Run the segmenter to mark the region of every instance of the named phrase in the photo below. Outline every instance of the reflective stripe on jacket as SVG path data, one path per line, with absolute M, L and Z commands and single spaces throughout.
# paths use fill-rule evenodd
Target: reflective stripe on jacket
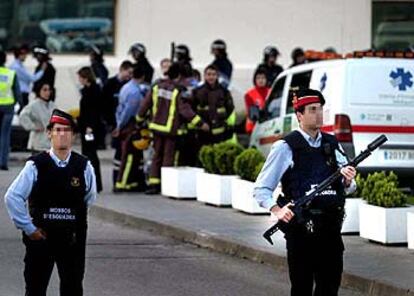
M 218 135 L 234 128 L 236 116 L 234 108 L 233 99 L 230 92 L 219 84 L 212 86 L 206 83 L 201 86 L 193 90 L 192 103 L 193 108 L 202 119 L 205 122 L 210 126 L 211 135 Z
M 179 94 L 179 90 L 175 88 L 172 91 L 164 89 L 159 89 L 158 85 L 153 86 L 152 98 L 153 102 L 152 111 L 152 115 L 153 121 L 149 124 L 149 128 L 153 130 L 165 133 L 171 133 L 174 119 L 177 107 L 177 98 Z M 160 110 L 159 104 L 163 104 L 161 101 L 162 99 L 165 105 L 165 110 Z
M 150 93 L 148 93 L 144 100 L 143 99 L 137 118 L 136 116 L 137 121 L 142 121 L 147 113 L 147 112 L 151 111 L 151 119 L 148 127 L 155 132 L 170 135 L 179 135 L 179 129 L 183 123 L 189 123 L 195 126 L 198 126 L 202 124 L 201 118 L 192 110 L 188 102 L 182 99 L 181 95 L 183 90 L 183 87 L 173 81 L 167 79 L 161 81 L 154 85 Z

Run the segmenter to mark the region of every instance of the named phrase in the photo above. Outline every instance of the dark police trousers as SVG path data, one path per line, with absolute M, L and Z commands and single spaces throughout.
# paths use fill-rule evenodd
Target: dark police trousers
M 319 231 L 316 226 L 313 233 L 308 232 L 304 225 L 295 227 L 295 229 L 285 234 L 287 251 L 287 255 L 291 285 L 291 296 L 337 296 L 340 285 L 343 268 L 343 255 L 344 247 L 340 231 L 340 225 L 337 229 L 326 231 L 323 230 Z M 315 288 L 313 294 L 313 288 L 315 282 Z
M 81 146 L 82 154 L 86 156 L 90 161 L 94 169 L 96 179 L 97 193 L 101 192 L 103 187 L 102 182 L 99 158 L 97 152 L 97 143 L 96 139 L 95 139 L 91 141 L 86 141 L 85 138 L 85 134 L 81 133 Z
M 25 265 L 24 274 L 26 285 L 26 296 L 46 296 L 47 287 L 55 264 L 56 263 L 58 273 L 60 280 L 60 296 L 83 296 L 83 290 L 82 282 L 84 277 L 85 263 L 86 228 L 79 231 L 69 231 L 65 233 L 59 233 L 47 232 L 47 239 L 39 241 L 30 240 L 27 235 L 23 234 L 23 241 L 26 247 L 26 254 L 24 259 Z

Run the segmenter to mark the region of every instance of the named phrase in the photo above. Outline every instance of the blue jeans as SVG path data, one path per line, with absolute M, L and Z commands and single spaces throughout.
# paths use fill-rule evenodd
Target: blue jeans
M 0 110 L 0 166 L 4 166 L 7 167 L 9 151 L 10 151 L 10 141 L 11 131 L 12 121 L 14 114 L 13 112 L 7 112 Z

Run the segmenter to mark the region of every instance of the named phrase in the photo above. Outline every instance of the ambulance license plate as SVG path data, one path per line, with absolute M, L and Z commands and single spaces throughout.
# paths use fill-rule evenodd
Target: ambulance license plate
M 411 150 L 389 149 L 387 150 L 383 150 L 383 157 L 385 161 L 410 161 L 414 160 L 414 151 L 412 150 Z

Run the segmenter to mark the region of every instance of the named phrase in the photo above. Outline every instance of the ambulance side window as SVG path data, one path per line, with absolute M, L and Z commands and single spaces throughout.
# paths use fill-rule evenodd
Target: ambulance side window
M 309 88 L 312 72 L 313 71 L 305 71 L 307 72 L 302 72 L 294 74 L 292 77 L 291 83 L 290 85 L 290 89 L 304 89 Z M 289 98 L 287 103 L 286 114 L 293 113 L 294 111 L 292 102 L 290 94 L 289 93 Z
M 284 87 L 286 79 L 286 77 L 283 77 L 277 81 L 273 87 L 265 105 L 265 110 L 267 115 L 267 119 L 271 119 L 279 116 L 280 114 L 280 109 L 283 92 Z

